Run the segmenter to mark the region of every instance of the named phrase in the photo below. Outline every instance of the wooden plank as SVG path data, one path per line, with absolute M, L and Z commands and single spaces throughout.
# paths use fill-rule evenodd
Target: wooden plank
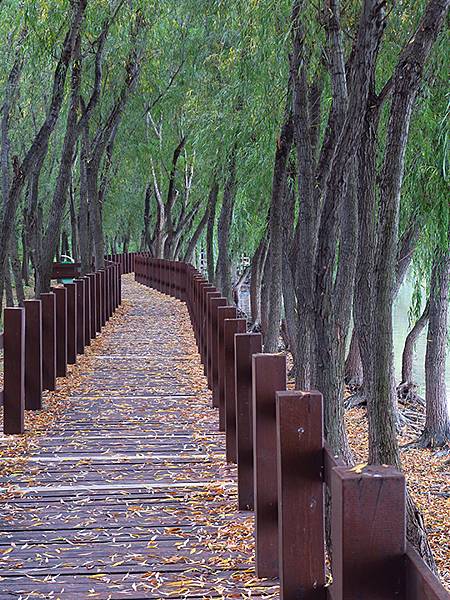
M 0 457 L 1 514 L 0 535 L 0 598 L 53 594 L 63 600 L 97 595 L 107 598 L 199 598 L 245 597 L 275 599 L 278 594 L 278 582 L 258 580 L 254 572 L 253 516 L 237 512 L 236 468 L 225 463 L 225 435 L 218 431 L 218 413 L 211 406 L 211 395 L 197 354 L 192 352 L 194 337 L 189 325 L 186 307 L 176 300 L 133 282 L 131 276 L 124 276 L 127 318 L 113 321 L 102 333 L 101 346 L 94 344 L 82 362 L 83 376 L 62 387 L 57 397 L 62 406 L 54 423 L 38 422 L 33 433 L 33 442 L 24 455 Z

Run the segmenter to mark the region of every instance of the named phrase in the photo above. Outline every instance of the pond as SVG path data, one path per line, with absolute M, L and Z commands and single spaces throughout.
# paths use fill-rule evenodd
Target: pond
M 409 310 L 413 291 L 413 286 L 411 281 L 406 280 L 399 292 L 397 299 L 394 305 L 393 316 L 394 348 L 394 355 L 397 379 L 400 380 L 401 376 L 401 362 L 404 343 L 411 326 Z M 424 370 L 427 333 L 426 328 L 416 343 L 413 369 L 414 381 L 419 387 L 419 394 L 424 396 L 425 390 L 425 368 Z M 450 354 L 447 350 L 446 371 L 446 380 L 447 398 L 450 405 Z
M 394 355 L 396 375 L 399 382 L 401 378 L 401 365 L 402 355 L 405 339 L 411 327 L 410 318 L 410 308 L 413 289 L 412 281 L 406 280 L 399 292 L 397 299 L 394 306 L 393 315 Z M 413 368 L 414 380 L 418 386 L 419 394 L 424 396 L 425 392 L 425 373 L 424 366 L 425 362 L 426 340 L 427 330 L 425 329 L 416 344 Z M 239 302 L 241 308 L 246 314 L 250 314 L 250 308 L 249 291 L 247 286 L 242 286 Z M 450 353 L 448 350 L 446 364 L 446 378 L 447 398 L 450 406 Z

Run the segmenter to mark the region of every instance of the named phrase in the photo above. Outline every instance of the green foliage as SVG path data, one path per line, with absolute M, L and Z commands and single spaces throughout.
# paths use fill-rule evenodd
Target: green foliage
M 142 228 L 145 189 L 152 183 L 152 162 L 164 197 L 167 193 L 168 179 L 173 152 L 183 134 L 187 136 L 186 148 L 178 164 L 177 187 L 181 192 L 186 165 L 193 164 L 194 174 L 190 196 L 191 205 L 200 204 L 191 227 L 195 227 L 203 215 L 214 172 L 218 175 L 222 194 L 228 151 L 235 145 L 237 149 L 237 193 L 230 247 L 233 255 L 253 252 L 265 231 L 271 190 L 274 152 L 285 105 L 289 68 L 291 0 L 207 0 L 138 0 L 121 4 L 106 43 L 101 101 L 91 121 L 91 133 L 96 131 L 117 96 L 131 42 L 131 26 L 139 10 L 148 26 L 142 72 L 137 90 L 129 102 L 116 138 L 103 211 L 104 229 L 109 241 L 130 235 L 133 249 L 139 246 Z M 436 44 L 416 108 L 407 152 L 400 221 L 403 228 L 414 213 L 424 214 L 425 222 L 414 264 L 414 274 L 419 284 L 428 278 L 431 256 L 437 241 L 446 242 L 448 214 L 448 96 L 445 88 L 448 65 L 445 36 Z M 15 57 L 20 52 L 24 58 L 19 97 L 13 111 L 11 125 L 12 155 L 21 156 L 44 117 L 50 92 L 49 84 L 66 30 L 70 6 L 69 0 L 27 2 L 4 0 L 0 6 L 0 34 L 6 42 L 0 50 L 0 87 L 2 91 Z M 377 77 L 378 92 L 389 79 L 401 50 L 407 42 L 425 4 L 424 0 L 393 3 L 380 53 Z M 93 84 L 96 41 L 106 18 L 113 16 L 120 0 L 90 0 L 82 35 L 83 74 L 82 97 L 88 98 Z M 324 67 L 326 40 L 319 4 L 308 2 L 307 41 L 311 49 L 309 78 L 324 77 L 320 129 L 323 138 L 331 102 L 330 84 Z M 52 139 L 40 181 L 40 198 L 45 222 L 55 183 L 67 110 L 67 100 Z M 341 14 L 346 55 L 350 55 L 352 36 L 361 3 L 345 2 Z M 79 202 L 79 161 L 75 163 L 73 178 L 75 197 Z M 156 207 L 152 200 L 152 220 L 154 224 Z M 386 129 L 385 110 L 380 127 Z M 65 227 L 70 230 L 68 212 Z

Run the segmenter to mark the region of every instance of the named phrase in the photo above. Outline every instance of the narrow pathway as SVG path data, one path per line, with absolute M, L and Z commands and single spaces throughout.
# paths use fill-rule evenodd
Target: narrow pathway
M 252 515 L 236 512 L 236 468 L 225 464 L 223 435 L 217 432 L 217 419 L 198 358 L 186 308 L 182 303 L 135 283 L 130 275 L 124 281 L 125 315 L 115 317 L 78 376 L 69 381 L 68 392 L 60 402 L 63 406 L 54 422 L 46 425 L 45 417 L 34 419 L 38 430 L 21 440 L 1 439 L 0 484 L 2 488 L 0 534 L 0 598 L 108 599 L 123 598 L 278 598 L 278 585 L 256 579 L 254 571 Z M 23 452 L 20 458 L 8 456 L 13 443 Z

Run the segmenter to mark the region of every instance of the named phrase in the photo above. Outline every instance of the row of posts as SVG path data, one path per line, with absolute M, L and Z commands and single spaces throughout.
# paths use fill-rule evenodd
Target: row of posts
M 5 434 L 20 434 L 24 432 L 25 410 L 41 410 L 43 391 L 56 389 L 57 378 L 67 376 L 67 365 L 76 363 L 78 355 L 84 354 L 85 349 L 99 333 L 121 303 L 121 274 L 131 272 L 133 268 L 134 254 L 106 256 L 105 268 L 75 279 L 71 282 L 52 287 L 50 293 L 42 293 L 38 298 L 25 300 L 22 307 L 8 307 L 4 309 L 3 347 L 4 351 L 4 384 L 3 397 Z
M 225 432 L 227 462 L 237 464 L 238 480 L 238 509 L 255 512 L 256 573 L 259 578 L 279 578 L 281 600 L 391 600 L 448 599 L 448 594 L 411 547 L 406 546 L 405 478 L 401 473 L 389 466 L 349 468 L 335 456 L 324 442 L 322 395 L 316 391 L 303 392 L 287 390 L 285 354 L 262 354 L 262 338 L 260 333 L 247 333 L 247 323 L 212 284 L 189 264 L 152 258 L 142 253 L 135 260 L 135 276 L 137 281 L 186 302 L 208 385 L 212 393 L 212 405 L 218 409 L 219 430 Z M 326 558 L 332 563 L 332 578 L 326 573 Z M 328 556 L 325 542 L 328 538 Z M 328 516 L 325 528 L 325 511 Z

